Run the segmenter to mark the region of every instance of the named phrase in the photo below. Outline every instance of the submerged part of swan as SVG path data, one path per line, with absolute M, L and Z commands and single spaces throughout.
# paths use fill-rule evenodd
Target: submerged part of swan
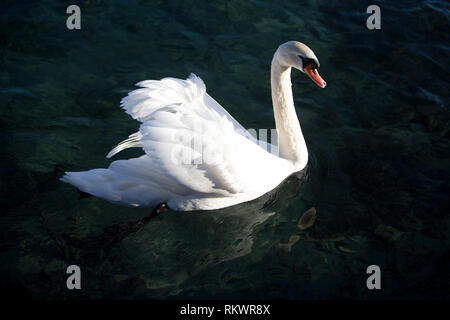
M 317 71 L 320 64 L 312 50 L 300 42 L 291 41 L 281 45 L 274 54 L 271 67 L 271 83 L 274 114 L 279 140 L 279 156 L 265 149 L 259 141 L 248 139 L 251 135 L 223 108 L 207 93 L 203 81 L 193 74 L 186 80 L 171 78 L 143 81 L 136 84 L 142 88 L 132 91 L 121 102 L 122 108 L 135 119 L 142 122 L 139 130 L 108 153 L 108 158 L 127 148 L 141 147 L 146 154 L 137 158 L 113 161 L 107 169 L 96 169 L 80 172 L 68 172 L 60 179 L 75 186 L 82 191 L 115 203 L 137 207 L 153 207 L 165 202 L 170 209 L 183 211 L 219 209 L 255 199 L 272 190 L 291 174 L 304 169 L 308 160 L 308 152 L 296 113 L 293 101 L 290 76 L 292 67 L 304 72 L 318 85 L 323 88 L 326 84 Z

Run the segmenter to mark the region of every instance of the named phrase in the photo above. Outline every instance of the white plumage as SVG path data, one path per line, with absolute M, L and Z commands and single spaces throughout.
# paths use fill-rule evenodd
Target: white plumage
M 146 153 L 138 158 L 113 161 L 107 169 L 96 169 L 80 172 L 68 172 L 60 179 L 75 186 L 82 191 L 107 200 L 129 206 L 140 207 L 153 207 L 165 201 L 170 209 L 184 211 L 218 209 L 254 199 L 273 189 L 292 173 L 301 169 L 296 161 L 279 157 L 265 150 L 231 115 L 206 93 L 205 85 L 199 77 L 192 74 L 187 80 L 171 78 L 138 82 L 141 88 L 130 92 L 121 102 L 121 107 L 131 116 L 142 123 L 138 131 L 112 149 L 107 156 L 109 158 L 124 149 L 132 147 L 141 147 Z M 293 106 L 275 106 L 275 104 L 285 103 L 274 98 L 274 107 L 280 112 Z M 278 80 L 279 87 L 285 85 Z M 272 73 L 272 87 L 275 80 Z

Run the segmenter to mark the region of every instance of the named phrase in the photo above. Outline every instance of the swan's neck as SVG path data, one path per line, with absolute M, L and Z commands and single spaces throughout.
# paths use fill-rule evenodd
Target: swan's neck
M 278 131 L 280 157 L 290 160 L 295 166 L 299 170 L 303 169 L 306 165 L 308 160 L 308 153 L 306 145 L 297 116 L 294 105 L 290 77 L 291 71 L 291 67 L 285 67 L 280 64 L 275 56 L 272 61 L 271 72 L 271 83 L 273 107 L 277 131 Z

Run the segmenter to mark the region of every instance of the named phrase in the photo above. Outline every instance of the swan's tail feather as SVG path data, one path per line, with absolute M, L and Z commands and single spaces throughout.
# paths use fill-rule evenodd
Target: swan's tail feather
M 127 139 L 121 142 L 108 153 L 107 158 L 111 158 L 111 157 L 125 149 L 135 147 L 142 147 L 143 145 L 141 141 L 142 135 L 139 131 L 135 133 L 131 134 Z
M 125 160 L 119 160 L 112 162 L 109 168 L 92 169 L 92 170 L 77 172 L 68 172 L 59 180 L 73 185 L 81 191 L 112 202 L 134 207 L 151 207 L 172 198 L 185 195 L 190 191 L 184 187 L 179 185 L 169 177 L 161 174 L 148 157 L 144 154 L 142 157 Z
M 160 195 L 155 188 L 149 185 L 144 185 L 120 175 L 109 169 L 93 169 L 93 170 L 78 172 L 68 172 L 59 180 L 73 185 L 83 192 L 88 193 L 111 202 L 118 203 L 132 207 L 149 206 L 155 203 L 161 202 Z
M 115 202 L 120 200 L 120 194 L 114 191 L 110 182 L 112 179 L 111 175 L 108 169 L 93 169 L 93 170 L 78 172 L 66 172 L 64 176 L 59 180 L 73 185 L 83 192 L 91 194 L 96 196 L 102 198 Z

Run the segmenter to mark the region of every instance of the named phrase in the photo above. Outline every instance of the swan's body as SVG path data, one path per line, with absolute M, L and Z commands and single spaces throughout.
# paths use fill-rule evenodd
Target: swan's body
M 122 101 L 121 106 L 135 119 L 142 122 L 139 131 L 121 143 L 109 153 L 108 158 L 128 147 L 142 147 L 146 154 L 135 159 L 113 161 L 107 169 L 97 169 L 81 172 L 68 172 L 60 180 L 70 183 L 82 191 L 107 200 L 129 206 L 142 207 L 153 207 L 165 201 L 170 209 L 184 211 L 217 209 L 256 199 L 277 186 L 289 175 L 304 168 L 308 159 L 307 149 L 294 107 L 290 80 L 291 66 L 306 71 L 305 61 L 318 65 L 317 59 L 312 51 L 301 43 L 291 41 L 280 46 L 273 58 L 271 72 L 272 100 L 279 139 L 279 156 L 273 154 L 259 145 L 257 141 L 249 139 L 250 135 L 231 115 L 206 93 L 205 85 L 199 77 L 192 75 L 186 80 L 166 78 L 159 81 L 151 80 L 138 83 L 142 88 L 131 92 Z M 298 61 L 290 61 L 292 54 L 297 55 Z M 325 82 L 317 84 L 325 87 Z

